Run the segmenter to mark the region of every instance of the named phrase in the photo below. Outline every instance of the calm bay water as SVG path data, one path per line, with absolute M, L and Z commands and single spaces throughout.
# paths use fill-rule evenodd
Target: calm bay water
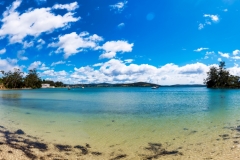
M 204 87 L 163 87 L 156 90 L 148 88 L 94 88 L 76 89 L 68 90 L 64 88 L 58 89 L 22 90 L 18 90 L 0 91 L 0 125 L 15 130 L 20 128 L 28 134 L 39 137 L 48 142 L 53 143 L 59 143 L 75 145 L 85 143 L 89 143 L 97 149 L 107 150 L 114 149 L 113 145 L 123 149 L 135 152 L 141 147 L 150 142 L 166 142 L 173 143 L 176 147 L 184 143 L 209 142 L 222 131 L 224 127 L 230 125 L 236 125 L 237 120 L 240 120 L 240 90 L 235 90 L 217 89 L 211 90 Z

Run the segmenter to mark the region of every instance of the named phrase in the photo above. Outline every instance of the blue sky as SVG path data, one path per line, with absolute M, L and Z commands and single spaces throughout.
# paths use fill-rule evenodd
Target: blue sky
M 66 1 L 62 0 L 25 0 L 5 1 L 1 0 L 0 5 L 1 16 L 0 21 L 0 70 L 8 71 L 14 68 L 19 68 L 26 73 L 29 69 L 36 68 L 42 78 L 69 83 L 97 83 L 106 82 L 113 83 L 145 81 L 164 85 L 169 84 L 202 84 L 210 65 L 217 65 L 221 60 L 225 61 L 230 72 L 236 75 L 240 75 L 239 62 L 240 58 L 239 33 L 240 23 L 239 0 L 184 0 L 180 1 L 174 0 L 131 1 L 105 0 L 98 1 L 94 0 L 83 1 L 73 0 Z

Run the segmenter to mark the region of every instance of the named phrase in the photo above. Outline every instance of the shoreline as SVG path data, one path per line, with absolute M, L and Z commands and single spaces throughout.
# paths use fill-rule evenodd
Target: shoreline
M 150 142 L 143 146 L 139 146 L 139 150 L 133 154 L 131 151 L 125 151 L 117 144 L 109 147 L 109 152 L 103 152 L 101 149 L 97 150 L 94 146 L 94 144 L 80 144 L 78 145 L 60 144 L 49 143 L 40 138 L 29 135 L 20 129 L 13 131 L 9 130 L 3 126 L 0 126 L 0 148 L 1 158 L 10 159 L 57 159 L 88 159 L 105 160 L 109 159 L 113 160 L 128 159 L 162 159 L 160 158 L 169 159 L 239 159 L 240 157 L 239 153 L 240 149 L 240 126 L 230 126 L 223 127 L 224 132 L 220 133 L 217 137 L 213 137 L 211 141 L 204 141 L 204 139 L 200 142 L 191 141 L 192 136 L 200 136 L 201 133 L 195 131 L 195 132 L 185 129 L 188 133 L 187 139 L 179 141 L 177 139 L 170 142 Z M 204 133 L 205 136 L 214 136 L 212 135 L 208 135 Z
M 85 159 L 108 159 L 115 160 L 124 159 L 128 159 L 128 155 L 124 153 L 119 149 L 115 152 L 112 152 L 109 156 L 104 153 L 94 150 L 91 145 L 87 143 L 83 145 L 77 145 L 73 146 L 65 144 L 53 144 L 44 142 L 44 140 L 26 134 L 23 130 L 19 129 L 14 132 L 7 130 L 4 126 L 0 126 L 0 152 L 2 156 L 1 158 L 12 159 L 58 159 L 62 159 L 67 158 L 74 159 L 78 158 Z M 168 150 L 164 149 L 162 144 L 158 143 L 150 143 L 143 149 L 149 154 L 144 154 L 140 155 L 141 159 L 150 159 L 159 157 L 164 156 L 171 156 L 182 155 L 182 153 L 176 150 Z

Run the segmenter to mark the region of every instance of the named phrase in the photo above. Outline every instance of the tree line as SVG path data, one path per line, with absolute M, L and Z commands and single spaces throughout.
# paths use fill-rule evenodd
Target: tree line
M 1 82 L 4 86 L 5 87 L 10 89 L 15 88 L 30 88 L 34 89 L 41 88 L 41 87 L 43 83 L 47 83 L 51 85 L 51 86 L 60 87 L 64 86 L 65 85 L 61 82 L 46 81 L 44 80 L 42 81 L 38 74 L 36 69 L 29 70 L 28 74 L 24 77 L 24 73 L 19 70 L 21 69 L 16 69 L 16 67 L 13 71 L 9 71 L 7 72 L 1 71 L 2 74 L 2 78 L 0 78 L 0 84 Z
M 225 62 L 221 61 L 223 62 L 220 62 L 218 67 L 213 66 L 209 68 L 211 69 L 207 72 L 207 78 L 204 80 L 204 84 L 206 84 L 207 88 L 240 88 L 240 77 L 238 76 L 231 75 L 228 70 L 226 70 L 225 66 Z

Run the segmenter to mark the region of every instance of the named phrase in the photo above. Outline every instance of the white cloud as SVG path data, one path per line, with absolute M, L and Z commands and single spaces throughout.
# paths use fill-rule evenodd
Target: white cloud
M 205 25 L 205 24 L 200 23 L 198 27 L 199 30 L 203 29 Z
M 126 63 L 132 63 L 133 61 L 133 59 L 127 59 L 123 61 Z
M 73 3 L 63 5 L 61 4 L 55 4 L 53 7 L 53 9 L 66 9 L 68 11 L 73 11 L 77 9 L 79 7 L 77 2 L 73 2 Z
M 38 69 L 41 70 L 48 70 L 50 68 L 48 67 L 43 63 Z
M 65 64 L 67 62 L 63 61 L 57 61 L 59 62 L 54 62 L 50 65 L 53 66 L 55 66 L 61 64 Z
M 225 12 L 226 12 L 229 10 L 227 9 L 222 10 Z
M 236 64 L 235 63 L 234 67 L 228 68 L 228 69 L 230 73 L 230 74 L 238 76 L 240 76 L 240 69 L 238 65 Z
M 59 15 L 61 14 L 56 15 L 53 13 L 51 8 L 42 8 L 30 9 L 25 12 L 26 13 L 21 13 L 15 10 L 21 5 L 22 0 L 16 0 L 11 6 L 7 8 L 7 9 L 3 14 L 3 18 L 1 19 L 2 25 L 0 31 L 0 37 L 8 37 L 11 44 L 16 43 L 22 43 L 23 39 L 29 36 L 37 37 L 38 36 L 42 33 L 47 32 L 51 32 L 59 28 L 63 28 L 69 25 L 70 22 L 75 22 L 79 20 L 81 18 L 77 17 L 74 17 L 74 13 L 70 12 L 68 12 L 63 15 Z
M 197 63 L 193 64 L 188 64 L 182 67 L 179 67 L 179 72 L 177 73 L 184 74 L 204 74 L 208 68 L 207 68 L 205 64 L 201 63 Z
M 0 71 L 4 71 L 7 72 L 11 70 L 11 71 L 15 68 L 16 68 L 20 69 L 19 65 L 16 63 L 19 62 L 15 59 L 6 58 L 8 59 L 1 59 L 0 57 Z
M 28 66 L 28 70 L 36 69 L 40 67 L 39 66 L 43 63 L 39 61 L 34 61 L 36 62 L 31 63 L 29 67 Z
M 205 55 L 204 59 L 208 59 L 210 55 L 212 55 L 216 53 L 213 51 L 207 51 Z
M 193 51 L 197 52 L 200 52 L 204 50 L 208 50 L 210 48 L 201 48 L 203 47 L 199 48 Z
M 175 64 L 171 63 L 165 65 L 160 67 L 156 67 L 148 64 L 139 64 L 141 65 L 133 64 L 128 64 L 124 61 L 116 59 L 112 59 L 104 63 L 95 64 L 91 66 L 84 66 L 77 68 L 75 66 L 73 72 L 69 71 L 68 72 L 64 71 L 46 70 L 40 73 L 40 77 L 48 77 L 48 79 L 64 81 L 62 82 L 67 83 L 75 84 L 84 83 L 104 83 L 102 82 L 111 83 L 124 83 L 137 82 L 141 81 L 146 82 L 157 83 L 161 85 L 182 84 L 190 84 L 188 83 L 202 84 L 207 75 L 206 73 L 209 71 L 209 67 L 213 66 L 217 66 L 217 64 L 210 65 L 206 65 L 202 63 L 187 64 L 183 66 L 179 66 Z M 237 64 L 233 67 L 228 69 L 232 74 L 236 75 L 240 75 L 240 69 Z M 218 60 L 222 61 L 220 57 Z
M 234 50 L 233 53 L 234 56 L 238 55 L 239 53 L 240 55 L 240 50 Z
M 127 41 L 123 41 L 119 40 L 120 41 L 109 41 L 105 43 L 102 47 L 98 47 L 98 49 L 102 49 L 106 52 L 99 56 L 100 59 L 105 58 L 111 58 L 115 57 L 117 52 L 123 53 L 126 52 L 131 52 L 132 50 L 133 45 L 134 45 L 133 43 L 129 44 Z
M 23 43 L 23 47 L 24 49 L 32 47 L 34 44 L 34 42 L 32 41 L 29 42 L 25 41 Z
M 210 57 L 205 55 L 204 59 L 208 59 Z
M 0 55 L 6 53 L 6 49 L 4 48 L 0 50 Z
M 124 23 L 120 23 L 118 26 L 118 28 L 122 28 L 126 25 Z
M 93 67 L 98 67 L 103 65 L 103 63 L 96 63 L 98 64 L 94 64 Z
M 235 56 L 231 57 L 232 59 L 239 60 L 240 58 L 240 56 Z
M 194 82 L 199 84 L 203 84 L 203 80 L 206 76 L 206 73 L 210 68 L 204 64 L 200 63 L 188 64 L 184 66 L 178 66 L 174 64 L 170 63 L 158 68 L 154 66 L 147 64 L 143 64 L 139 65 L 135 64 L 127 64 L 123 61 L 115 59 L 112 59 L 100 65 L 100 69 L 96 69 L 92 67 L 88 66 L 78 68 L 74 68 L 74 72 L 71 75 L 72 80 L 76 82 L 96 83 L 107 82 L 111 83 L 130 82 L 138 82 L 140 81 L 158 83 L 163 85 L 180 83 L 183 84 L 189 84 L 190 82 Z
M 43 46 L 46 42 L 42 39 L 40 39 L 37 41 L 38 45 L 36 46 L 39 50 L 42 49 Z
M 204 17 L 208 17 L 214 22 L 218 22 L 219 20 L 219 16 L 217 15 L 204 14 Z
M 218 54 L 221 54 L 219 55 L 225 58 L 229 58 L 229 56 L 230 58 L 229 53 L 223 53 L 219 51 Z
M 215 53 L 214 51 L 208 51 L 207 50 L 206 55 L 211 55 Z
M 205 22 L 203 23 L 199 23 L 198 28 L 200 30 L 201 30 L 207 25 L 211 25 L 213 21 L 215 23 L 219 22 L 219 20 L 220 20 L 218 15 L 204 14 L 203 17 L 205 17 Z
M 66 71 L 63 70 L 61 71 L 47 70 L 41 73 L 41 75 L 45 76 L 50 76 L 55 77 L 58 76 L 56 77 L 61 76 L 67 76 L 68 75 Z
M 95 34 L 91 36 L 90 37 L 88 32 L 81 32 L 79 35 L 75 33 L 77 32 L 71 32 L 73 33 L 63 35 L 58 37 L 58 42 L 49 44 L 48 46 L 51 47 L 57 47 L 56 53 L 64 52 L 64 57 L 67 58 L 70 56 L 74 55 L 77 53 L 84 51 L 84 49 L 94 49 L 98 46 L 98 42 L 102 41 L 103 39 L 103 38 Z
M 22 55 L 26 52 L 23 50 L 20 51 L 18 51 L 17 55 L 18 59 L 23 60 L 28 60 L 28 57 Z
M 218 61 L 221 62 L 223 60 L 220 58 L 218 58 Z
M 111 5 L 109 6 L 111 10 L 114 10 L 118 12 L 119 13 L 120 13 L 124 10 L 126 5 L 128 2 L 129 1 L 125 1 L 123 2 L 119 2 L 113 5 Z
M 116 52 L 110 51 L 111 52 L 107 52 L 100 55 L 99 58 L 102 59 L 106 58 L 109 59 L 114 58 L 116 56 Z

